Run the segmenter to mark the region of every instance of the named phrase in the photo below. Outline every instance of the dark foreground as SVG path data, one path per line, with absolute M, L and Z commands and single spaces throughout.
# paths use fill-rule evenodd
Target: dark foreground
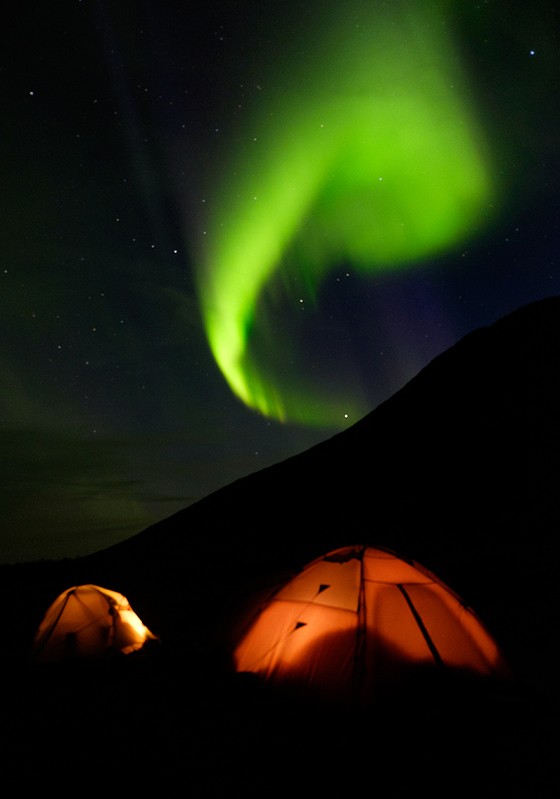
M 5 675 L 2 685 L 2 777 L 5 796 L 24 795 L 31 791 L 60 796 L 103 790 L 105 797 L 133 791 L 154 791 L 161 797 L 292 796 L 345 796 L 356 790 L 365 796 L 404 797 L 419 789 L 437 797 L 522 795 L 541 798 L 558 795 L 557 703 L 518 686 L 499 690 L 476 686 L 430 686 L 411 695 L 396 696 L 360 712 L 338 709 L 271 692 L 247 677 L 230 673 L 157 645 L 144 653 L 116 657 L 100 663 L 27 670 Z

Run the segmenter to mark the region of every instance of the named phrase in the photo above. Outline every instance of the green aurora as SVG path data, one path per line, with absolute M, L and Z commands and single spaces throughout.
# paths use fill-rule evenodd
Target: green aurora
M 449 11 L 422 3 L 356 3 L 323 5 L 312 25 L 297 32 L 297 45 L 285 39 L 285 57 L 273 57 L 228 138 L 229 146 L 217 161 L 207 184 L 197 260 L 199 296 L 208 342 L 217 363 L 234 394 L 249 407 L 273 419 L 306 425 L 342 428 L 346 417 L 355 419 L 370 410 L 345 384 L 327 389 L 314 378 L 312 367 L 298 353 L 298 336 L 286 332 L 288 326 L 276 324 L 278 307 L 296 315 L 317 313 L 321 283 L 338 269 L 372 276 L 383 271 L 408 268 L 452 250 L 478 232 L 494 202 L 496 191 L 484 140 L 453 39 Z

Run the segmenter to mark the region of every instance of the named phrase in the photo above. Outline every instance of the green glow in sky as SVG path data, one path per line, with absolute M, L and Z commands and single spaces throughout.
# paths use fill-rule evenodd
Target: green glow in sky
M 254 77 L 260 84 L 247 88 L 246 105 L 208 184 L 198 257 L 200 299 L 208 340 L 214 357 L 234 393 L 249 407 L 278 420 L 321 426 L 343 427 L 345 412 L 354 420 L 368 411 L 355 396 L 345 396 L 345 385 L 331 391 L 314 383 L 312 367 L 298 362 L 295 340 L 272 322 L 270 311 L 280 292 L 294 313 L 315 313 L 312 302 L 327 274 L 342 267 L 366 274 L 411 266 L 453 248 L 477 232 L 494 198 L 485 148 L 445 16 L 426 3 L 355 2 L 324 4 L 309 31 L 294 29 L 294 43 L 286 42 L 286 57 Z

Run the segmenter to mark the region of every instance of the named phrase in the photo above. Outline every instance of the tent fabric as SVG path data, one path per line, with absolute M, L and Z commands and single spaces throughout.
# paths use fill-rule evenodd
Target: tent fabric
M 360 545 L 335 550 L 313 561 L 277 590 L 258 610 L 234 649 L 235 671 L 253 673 L 272 683 L 293 685 L 333 697 L 351 695 L 360 700 L 369 699 L 400 680 L 426 669 L 442 669 L 485 676 L 506 675 L 507 666 L 497 644 L 473 611 L 449 588 L 422 566 L 381 548 Z
M 92 584 L 70 587 L 60 594 L 47 610 L 36 632 L 33 643 L 33 660 L 37 662 L 47 662 L 74 659 L 97 659 L 112 653 L 128 654 L 142 648 L 146 641 L 158 639 L 142 622 L 132 609 L 126 597 L 115 591 Z

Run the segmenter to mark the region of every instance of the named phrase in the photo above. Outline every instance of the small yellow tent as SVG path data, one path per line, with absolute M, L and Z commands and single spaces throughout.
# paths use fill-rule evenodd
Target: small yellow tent
M 333 698 L 367 701 L 395 685 L 402 685 L 405 677 L 440 668 L 476 675 L 506 675 L 507 667 L 496 643 L 481 622 L 457 595 L 426 569 L 387 550 L 362 545 L 338 549 L 310 563 L 277 591 L 259 607 L 234 649 L 235 671 L 253 673 L 272 683 L 297 686 L 308 693 L 318 693 Z
M 141 648 L 146 642 L 158 638 L 141 621 L 122 594 L 96 585 L 88 584 L 72 587 L 61 593 L 48 609 L 36 633 L 33 644 L 33 659 L 37 662 L 47 662 L 71 659 L 96 659 L 110 653 L 128 654 Z

